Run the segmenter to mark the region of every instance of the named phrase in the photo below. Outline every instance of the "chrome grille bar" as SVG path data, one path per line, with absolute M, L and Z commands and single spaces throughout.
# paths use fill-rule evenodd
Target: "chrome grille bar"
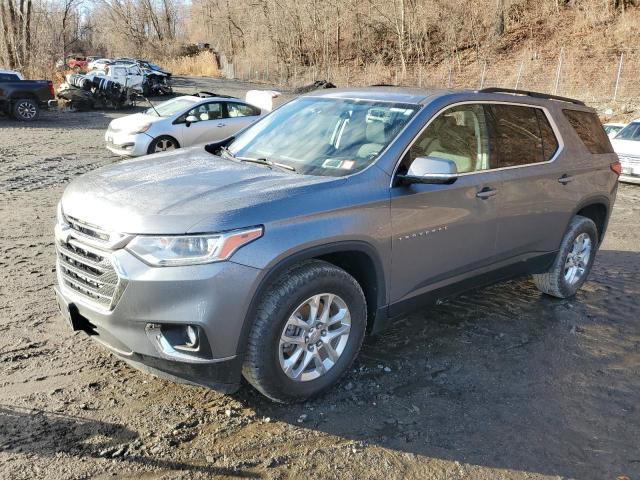
M 56 226 L 57 238 L 56 244 L 57 258 L 57 267 L 61 284 L 92 303 L 104 309 L 112 309 L 124 289 L 126 281 L 120 278 L 111 260 L 110 234 L 94 226 L 71 217 L 66 216 L 66 225 L 60 225 Z M 125 237 L 115 233 L 118 241 Z

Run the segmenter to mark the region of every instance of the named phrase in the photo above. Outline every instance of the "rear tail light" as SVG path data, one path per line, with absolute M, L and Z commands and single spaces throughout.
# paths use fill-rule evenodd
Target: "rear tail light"
M 621 163 L 618 161 L 615 162 L 610 164 L 610 166 L 611 170 L 619 176 L 621 175 L 622 171 Z
M 53 83 L 52 81 L 48 81 L 48 83 L 49 91 L 52 97 L 55 98 L 55 92 L 54 88 Z

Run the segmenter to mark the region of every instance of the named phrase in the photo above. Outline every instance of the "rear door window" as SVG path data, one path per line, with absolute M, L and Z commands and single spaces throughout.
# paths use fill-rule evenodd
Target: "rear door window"
M 606 133 L 599 119 L 595 113 L 568 109 L 564 109 L 563 113 L 589 151 L 593 154 L 600 154 L 613 153 L 613 149 Z
M 227 102 L 226 105 L 227 105 L 228 117 L 233 118 L 238 117 L 255 116 L 260 115 L 260 110 L 255 107 L 245 104 L 233 102 Z
M 553 158 L 559 147 L 559 143 L 552 127 L 550 124 L 548 119 L 544 112 L 540 109 L 535 109 L 538 119 L 543 149 L 543 156 L 545 161 L 549 161 Z
M 504 104 L 489 104 L 486 108 L 490 111 L 493 122 L 492 143 L 497 146 L 498 156 L 498 168 L 521 166 L 545 161 L 543 146 L 543 140 L 536 108 L 524 106 Z M 550 144 L 549 148 L 552 148 L 553 142 L 549 140 Z

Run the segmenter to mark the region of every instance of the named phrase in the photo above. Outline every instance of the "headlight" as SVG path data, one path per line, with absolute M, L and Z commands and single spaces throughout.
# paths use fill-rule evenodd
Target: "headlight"
M 148 124 L 144 124 L 138 127 L 134 127 L 133 129 L 129 131 L 129 133 L 134 134 L 144 133 L 144 132 L 148 131 L 151 126 L 151 123 L 146 123 Z
M 263 227 L 255 227 L 248 229 L 238 230 L 217 234 L 188 235 L 172 236 L 139 236 L 133 239 L 125 248 L 142 260 L 152 266 L 177 266 L 202 264 L 223 261 L 227 259 L 242 246 L 262 236 L 263 232 Z

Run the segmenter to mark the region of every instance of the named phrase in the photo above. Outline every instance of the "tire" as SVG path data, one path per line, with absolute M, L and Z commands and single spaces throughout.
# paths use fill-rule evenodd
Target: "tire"
M 154 139 L 149 146 L 147 153 L 150 154 L 173 150 L 180 148 L 178 141 L 170 136 L 164 135 Z
M 27 98 L 22 98 L 24 99 L 19 99 L 13 102 L 12 111 L 13 117 L 17 120 L 27 122 L 34 121 L 38 119 L 40 114 L 40 110 L 39 106 L 37 102 L 31 99 Z
M 591 219 L 577 215 L 571 221 L 563 239 L 557 256 L 551 268 L 545 273 L 532 275 L 534 283 L 541 292 L 562 299 L 574 296 L 586 281 L 592 267 L 598 247 L 598 231 L 596 225 Z M 580 267 L 575 271 L 576 275 L 571 276 L 569 270 L 574 261 L 568 262 L 569 255 L 578 261 L 579 257 L 575 255 L 579 242 L 579 237 L 583 239 L 589 238 L 590 245 L 588 259 L 577 262 L 584 270 L 579 274 Z
M 243 365 L 243 375 L 248 382 L 264 395 L 277 402 L 286 403 L 300 402 L 318 395 L 333 386 L 350 367 L 361 346 L 366 329 L 367 309 L 364 293 L 356 280 L 344 270 L 324 261 L 311 260 L 302 263 L 286 271 L 270 288 L 260 302 L 254 324 L 250 333 Z M 281 337 L 288 331 L 293 339 L 291 320 L 294 316 L 307 301 L 316 298 L 320 298 L 317 318 L 323 320 L 324 304 L 330 303 L 329 318 L 324 328 L 317 328 L 315 332 L 302 328 L 303 334 L 294 336 L 297 340 L 310 339 L 310 344 L 282 344 Z M 339 336 L 329 340 L 340 331 L 345 331 L 348 314 L 339 323 L 330 323 L 340 316 L 345 305 L 350 315 L 350 328 L 345 340 Z M 290 374 L 285 373 L 284 357 L 292 351 L 289 361 L 295 360 L 295 349 L 301 349 L 298 369 L 291 368 Z M 327 340 L 334 352 L 342 351 L 337 358 L 331 359 L 326 348 Z M 308 355 L 312 358 L 306 371 L 302 364 Z M 292 378 L 297 370 L 302 372 L 296 379 Z M 322 367 L 327 369 L 324 373 L 317 373 Z M 328 362 L 333 364 L 327 368 L 323 365 Z

